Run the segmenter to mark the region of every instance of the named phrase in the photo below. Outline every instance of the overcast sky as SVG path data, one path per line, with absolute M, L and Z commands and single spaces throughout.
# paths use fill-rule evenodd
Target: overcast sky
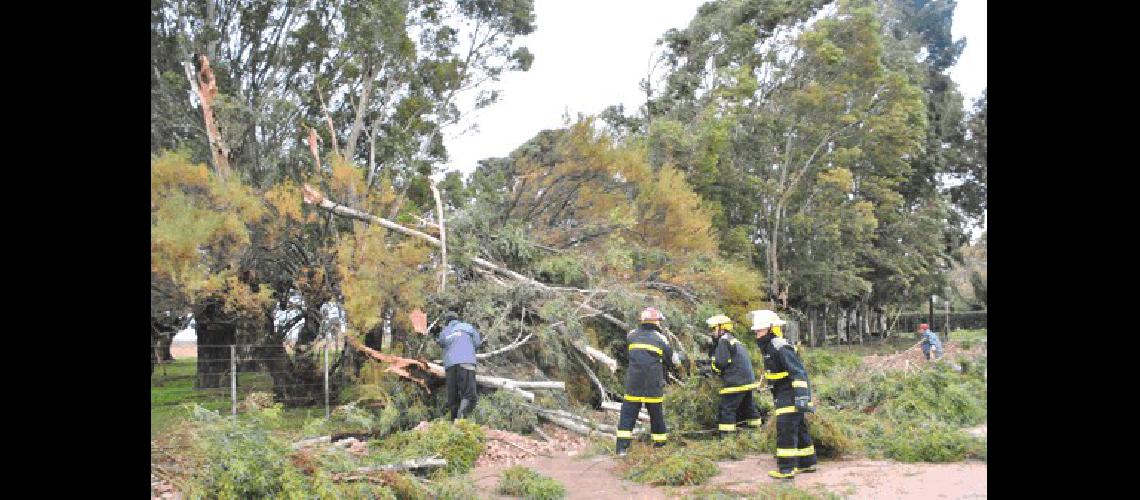
M 627 114 L 633 114 L 644 101 L 644 94 L 638 89 L 639 81 L 649 73 L 651 58 L 661 50 L 654 43 L 669 28 L 685 28 L 705 0 L 535 0 L 537 30 L 520 41 L 536 56 L 529 72 L 507 73 L 498 85 L 505 92 L 500 101 L 476 114 L 465 125 L 476 124 L 480 130 L 459 134 L 456 127 L 445 140 L 452 161 L 443 166 L 445 171 L 458 170 L 467 176 L 481 159 L 505 156 L 542 129 L 562 127 L 564 113 L 576 118 L 578 113 L 597 114 L 610 105 L 623 103 Z M 950 76 L 959 83 L 968 107 L 986 85 L 986 0 L 958 0 L 952 30 L 954 38 L 967 37 L 967 46 Z

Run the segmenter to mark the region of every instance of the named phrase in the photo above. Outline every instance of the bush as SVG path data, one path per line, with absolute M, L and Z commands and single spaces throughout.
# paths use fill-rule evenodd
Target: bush
M 877 443 L 884 456 L 903 462 L 954 462 L 969 458 L 985 458 L 985 445 L 983 441 L 973 438 L 957 428 L 938 422 L 924 422 L 919 424 L 897 426 Z
M 982 422 L 986 415 L 986 404 L 985 385 L 972 378 L 957 373 L 946 365 L 940 363 L 922 370 L 911 376 L 899 377 L 891 381 L 892 387 L 888 388 L 892 396 L 883 407 L 886 417 L 898 423 L 920 420 L 941 421 L 958 425 L 974 425 Z
M 800 351 L 802 361 L 809 374 L 809 378 L 814 381 L 818 377 L 827 376 L 839 370 L 851 370 L 859 367 L 860 363 L 860 357 L 855 354 L 834 352 L 823 349 L 808 349 Z
M 479 492 L 473 481 L 469 478 L 464 476 L 451 476 L 433 482 L 431 489 L 434 499 L 439 500 L 464 500 L 486 498 L 483 494 Z
M 194 411 L 194 418 L 198 427 L 198 437 L 194 442 L 195 449 L 206 458 L 202 466 L 196 469 L 187 493 L 190 497 L 201 496 L 212 498 L 266 498 L 287 497 L 291 498 L 334 497 L 335 490 L 329 479 L 319 472 L 311 477 L 306 477 L 292 465 L 290 445 L 274 437 L 262 426 L 263 422 L 257 419 L 234 419 L 223 417 L 212 411 L 197 407 Z
M 538 418 L 536 414 L 523 406 L 526 401 L 521 395 L 505 390 L 497 390 L 484 397 L 480 397 L 479 401 L 472 415 L 475 422 L 491 428 L 504 430 L 519 433 L 530 433 L 538 424 Z
M 381 463 L 389 463 L 394 461 L 438 455 L 447 460 L 447 465 L 443 470 L 450 474 L 461 474 L 469 471 L 484 448 L 485 437 L 479 425 L 466 420 L 459 420 L 455 422 L 441 421 L 432 423 L 425 431 L 405 431 L 375 442 L 372 448 L 378 451 L 370 458 Z
M 674 443 L 662 448 L 654 448 L 646 446 L 634 446 L 618 469 L 624 470 L 624 478 L 637 482 L 653 485 L 695 485 L 704 484 L 710 478 L 719 473 L 719 469 L 711 458 L 700 454 L 689 453 L 687 449 L 678 446 Z
M 681 385 L 668 385 L 665 390 L 663 406 L 666 419 L 671 428 L 678 432 L 685 431 L 708 429 L 715 429 L 718 421 L 717 410 L 719 399 L 717 392 L 720 387 L 720 382 L 714 382 L 710 377 L 690 376 Z
M 827 409 L 819 409 L 816 413 L 808 414 L 806 418 L 809 433 L 818 458 L 836 458 L 854 453 L 861 448 L 861 442 L 857 437 L 859 430 L 847 419 L 852 412 L 843 412 Z M 776 447 L 776 418 L 772 418 L 766 424 L 763 431 L 767 449 L 774 451 Z
M 566 493 L 564 486 L 555 480 L 522 466 L 517 465 L 503 470 L 496 491 L 501 494 L 521 497 L 532 500 L 554 500 L 563 498 Z

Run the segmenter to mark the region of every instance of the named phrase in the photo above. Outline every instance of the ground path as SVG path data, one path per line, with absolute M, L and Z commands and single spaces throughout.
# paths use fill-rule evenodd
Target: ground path
M 801 475 L 794 480 L 795 487 L 810 491 L 821 487 L 844 498 L 861 499 L 946 499 L 985 498 L 987 494 L 987 465 L 980 461 L 943 464 L 925 463 L 899 463 L 891 460 L 855 459 L 821 461 L 820 472 Z M 567 499 L 660 499 L 682 497 L 700 487 L 651 487 L 625 480 L 615 473 L 616 459 L 609 455 L 584 458 L 568 455 L 575 452 L 561 452 L 550 457 L 540 456 L 523 460 L 518 463 L 555 479 L 567 487 Z M 710 480 L 709 486 L 719 486 L 746 494 L 773 481 L 765 472 L 775 467 L 773 456 L 754 455 L 738 461 L 717 462 L 721 472 Z M 493 498 L 510 498 L 493 494 L 501 471 L 507 464 L 494 464 L 477 467 L 469 474 L 481 491 Z

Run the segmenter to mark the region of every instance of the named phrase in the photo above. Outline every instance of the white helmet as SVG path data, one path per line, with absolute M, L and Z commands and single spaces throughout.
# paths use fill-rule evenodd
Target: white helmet
M 787 324 L 787 322 L 779 318 L 779 316 L 774 312 L 770 310 L 755 310 L 750 312 L 752 323 L 751 329 L 755 330 L 772 327 L 773 326 L 781 326 Z

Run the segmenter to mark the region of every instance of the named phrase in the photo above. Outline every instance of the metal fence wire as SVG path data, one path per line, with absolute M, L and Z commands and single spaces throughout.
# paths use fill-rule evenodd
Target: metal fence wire
M 166 388 L 161 402 L 152 400 L 152 406 L 174 406 L 189 402 L 207 403 L 207 408 L 220 409 L 221 396 L 228 396 L 230 413 L 236 415 L 242 402 L 253 393 L 273 393 L 274 400 L 295 407 L 309 407 L 324 406 L 326 417 L 330 415 L 332 396 L 331 392 L 344 383 L 340 380 L 330 380 L 330 366 L 340 354 L 342 346 L 331 344 L 318 344 L 300 351 L 293 349 L 291 345 L 275 346 L 230 344 L 222 345 L 209 345 L 197 344 L 193 382 L 189 387 Z M 187 348 L 175 342 L 171 351 Z

